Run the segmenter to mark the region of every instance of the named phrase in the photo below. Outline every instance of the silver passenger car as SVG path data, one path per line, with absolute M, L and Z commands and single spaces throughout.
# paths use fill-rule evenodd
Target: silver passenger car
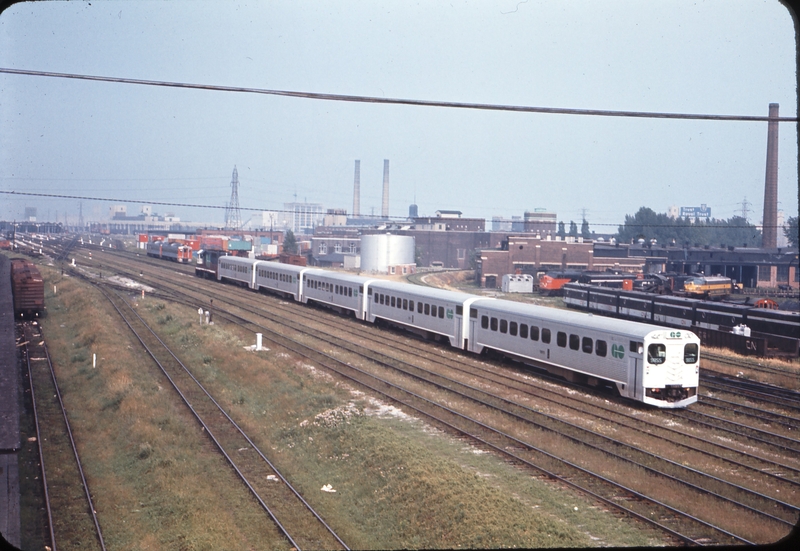
M 366 320 L 367 296 L 369 285 L 374 279 L 366 277 L 319 269 L 305 269 L 303 273 L 303 291 L 302 302 L 312 302 L 336 309 L 342 312 L 350 312 L 359 320 Z
M 445 338 L 453 346 L 464 350 L 469 318 L 464 318 L 464 311 L 469 312 L 469 304 L 481 298 L 469 294 L 384 280 L 375 280 L 369 285 L 372 295 L 369 301 L 368 321 L 374 323 L 378 318 L 401 326 L 427 337 Z

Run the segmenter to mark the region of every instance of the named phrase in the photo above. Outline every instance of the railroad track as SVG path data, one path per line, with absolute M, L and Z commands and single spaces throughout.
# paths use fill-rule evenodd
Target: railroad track
M 729 537 L 731 537 L 725 534 L 724 533 L 721 537 L 720 534 L 717 534 L 717 536 L 712 536 L 711 540 L 715 541 L 719 541 L 720 538 L 724 538 Z M 258 328 L 262 330 L 260 331 L 268 332 L 273 330 L 268 328 L 267 328 L 261 325 L 259 325 Z M 214 288 L 216 294 L 216 292 L 223 293 L 222 288 L 218 288 Z M 464 432 L 469 433 L 474 435 L 473 432 L 475 431 L 471 431 L 460 429 L 457 430 L 462 430 L 462 432 Z M 341 322 L 341 318 L 339 318 L 339 319 L 336 323 L 337 326 L 342 325 Z M 233 288 L 229 288 L 227 289 L 231 289 L 231 293 L 227 293 L 229 292 L 225 291 L 225 294 L 235 294 L 237 293 L 233 293 Z M 514 447 L 514 444 L 512 443 L 508 443 L 507 446 L 511 446 Z M 793 514 L 791 511 L 791 507 L 790 505 L 789 511 L 789 515 Z M 285 316 L 282 316 L 282 318 L 285 325 Z M 333 344 L 331 342 L 331 341 L 328 341 L 327 345 Z M 429 382 L 425 384 L 432 384 L 434 383 Z M 703 537 L 700 537 L 699 540 L 703 540 Z M 448 424 L 448 426 L 451 426 L 453 424 Z M 780 505 L 780 507 L 783 507 L 785 505 Z M 782 522 L 786 522 L 784 518 Z M 260 312 L 261 315 L 263 315 L 263 312 Z M 370 354 L 371 354 L 375 351 L 371 351 Z M 216 298 L 220 295 L 218 295 L 214 297 Z M 715 537 L 718 539 L 714 540 L 714 538 Z M 218 312 L 219 312 L 218 306 L 217 308 Z M 297 310 L 297 308 L 294 308 L 294 310 Z M 356 353 L 352 351 L 351 351 L 351 353 Z M 521 444 L 515 444 L 518 446 Z M 699 541 L 697 540 L 692 540 L 695 541 Z M 196 303 L 196 299 L 194 302 Z M 529 452 L 532 450 L 528 450 Z M 518 458 L 514 460 L 516 461 Z M 250 295 L 251 297 L 253 296 L 251 295 Z M 781 521 L 781 519 L 778 520 Z M 274 308 L 274 303 L 273 306 Z M 501 447 L 503 446 L 498 446 Z
M 342 540 L 291 484 L 243 430 L 222 407 L 191 372 L 121 296 L 100 286 L 101 290 L 148 354 L 158 366 L 209 437 L 266 513 L 295 549 L 349 549 Z
M 91 548 L 106 549 L 102 531 L 83 469 L 78 451 L 47 347 L 40 327 L 30 322 L 20 323 L 25 341 L 24 352 L 30 387 L 30 393 L 39 452 L 41 476 L 51 549 L 56 551 L 60 544 L 64 549 Z M 71 449 L 73 461 L 63 455 L 66 449 Z M 40 423 L 41 416 L 46 417 L 50 422 Z M 54 517 L 53 510 L 58 510 L 58 515 Z

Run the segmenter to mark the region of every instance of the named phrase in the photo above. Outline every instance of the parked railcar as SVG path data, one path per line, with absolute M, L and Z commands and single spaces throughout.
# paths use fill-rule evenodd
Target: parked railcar
M 685 328 L 689 328 L 693 326 L 696 315 L 696 309 L 697 301 L 683 297 L 664 295 L 656 295 L 651 297 L 652 305 L 652 322 L 672 327 Z
M 430 338 L 447 341 L 454 347 L 461 349 L 466 348 L 465 340 L 469 332 L 468 308 L 470 304 L 480 298 L 469 294 L 384 280 L 375 280 L 370 285 L 373 297 L 369 300 L 368 321 L 374 323 L 379 319 Z
M 151 257 L 164 259 L 182 263 L 187 263 L 192 261 L 192 250 L 189 246 L 181 245 L 178 243 L 166 243 L 162 241 L 156 241 L 147 244 L 147 255 Z
M 37 267 L 31 260 L 16 258 L 11 260 L 11 284 L 15 316 L 24 319 L 33 318 L 46 315 L 44 299 L 44 288 L 43 279 Z
M 470 319 L 479 323 L 470 323 L 469 350 L 480 354 L 486 347 L 530 363 L 543 364 L 551 371 L 573 381 L 597 385 L 604 381 L 613 384 L 622 396 L 660 407 L 673 408 L 684 407 L 696 401 L 699 381 L 699 338 L 690 331 L 665 329 L 637 322 L 607 318 L 598 318 L 591 315 L 507 301 L 479 299 L 471 305 Z
M 701 276 L 688 279 L 683 282 L 683 292 L 692 297 L 701 297 L 705 298 L 712 297 L 724 297 L 730 295 L 733 291 L 733 282 L 730 278 L 722 276 Z
M 800 312 L 792 311 L 773 310 L 755 307 L 748 309 L 745 323 L 751 330 L 759 333 L 768 334 L 797 339 L 800 339 Z
M 367 318 L 368 301 L 372 291 L 369 285 L 376 280 L 372 278 L 317 269 L 307 269 L 303 274 L 303 302 L 320 304 L 344 313 L 350 313 L 361 321 Z

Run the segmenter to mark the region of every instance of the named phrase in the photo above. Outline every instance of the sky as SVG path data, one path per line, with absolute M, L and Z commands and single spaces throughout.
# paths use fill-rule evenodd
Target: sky
M 188 220 L 222 224 L 234 166 L 238 169 L 240 207 L 281 210 L 286 202 L 308 201 L 353 212 L 354 160 L 360 160 L 361 214 L 380 214 L 384 158 L 390 161 L 390 217 L 406 217 L 413 202 L 425 217 L 439 210 L 460 210 L 467 218 L 513 217 L 540 208 L 565 221 L 586 219 L 597 233 L 610 232 L 642 206 L 664 213 L 671 206 L 709 206 L 713 217 L 725 219 L 746 212 L 750 223 L 762 221 L 768 123 L 615 117 L 346 102 L 0 73 L 0 190 L 91 198 L 82 200 L 0 194 L 0 219 L 21 219 L 26 207 L 37 207 L 37 219 L 76 222 L 80 207 L 85 220 L 107 220 L 109 208 L 123 198 L 130 214 L 139 213 L 142 201 L 213 206 L 208 208 L 156 205 L 152 209 Z M 767 116 L 770 102 L 780 104 L 780 117 L 797 117 L 796 41 L 792 12 L 776 0 L 557 0 L 543 1 L 278 0 L 268 1 L 89 1 L 18 2 L 0 13 L 0 68 L 221 86 L 434 101 L 577 109 L 725 115 Z M 779 209 L 791 217 L 798 214 L 797 123 L 781 122 L 779 144 Z M 243 222 L 256 211 L 242 211 Z

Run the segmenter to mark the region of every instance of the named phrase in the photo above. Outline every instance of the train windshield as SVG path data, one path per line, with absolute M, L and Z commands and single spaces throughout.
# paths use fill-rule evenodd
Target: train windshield
M 650 344 L 648 348 L 648 362 L 651 364 L 663 364 L 666 360 L 666 346 L 663 344 Z
M 698 361 L 699 349 L 698 344 L 692 343 L 690 344 L 686 344 L 684 348 L 684 362 L 688 364 L 692 364 Z

